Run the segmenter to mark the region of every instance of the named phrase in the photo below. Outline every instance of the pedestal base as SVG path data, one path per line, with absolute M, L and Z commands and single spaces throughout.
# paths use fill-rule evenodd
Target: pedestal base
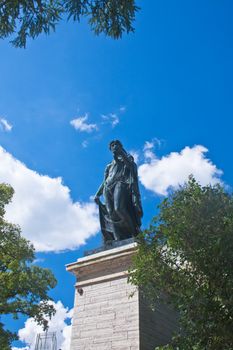
M 140 293 L 136 287 L 127 283 L 128 275 L 128 270 L 131 264 L 131 259 L 137 248 L 137 244 L 133 243 L 101 252 L 78 259 L 77 262 L 68 265 L 67 270 L 75 274 L 77 278 L 77 282 L 75 286 L 75 299 L 71 343 L 71 350 L 138 350 L 153 350 L 155 346 L 166 344 L 170 341 L 172 332 L 176 325 L 176 315 L 166 306 L 162 305 L 154 312 L 151 311 L 144 300 L 140 297 Z

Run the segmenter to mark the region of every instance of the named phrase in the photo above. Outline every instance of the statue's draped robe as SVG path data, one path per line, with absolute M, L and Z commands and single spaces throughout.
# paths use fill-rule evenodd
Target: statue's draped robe
M 101 230 L 105 241 L 118 240 L 125 239 L 136 236 L 140 231 L 142 212 L 141 200 L 138 183 L 137 167 L 132 156 L 127 154 L 127 161 L 122 160 L 118 161 L 113 160 L 106 168 L 105 172 L 104 187 L 103 191 L 105 200 L 105 204 L 100 203 L 99 210 Z M 118 216 L 116 210 L 114 210 L 118 205 L 124 208 L 125 217 L 121 218 Z

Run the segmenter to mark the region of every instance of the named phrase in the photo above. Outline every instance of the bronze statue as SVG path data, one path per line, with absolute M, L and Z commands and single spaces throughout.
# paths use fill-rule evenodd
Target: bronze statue
M 111 163 L 106 166 L 104 180 L 97 192 L 94 199 L 99 206 L 99 210 L 101 229 L 105 243 L 109 241 L 127 239 L 135 236 L 140 232 L 141 220 L 143 214 L 138 183 L 137 166 L 134 161 L 133 156 L 127 153 L 119 140 L 114 140 L 110 142 L 109 148 L 113 155 L 113 159 Z M 100 200 L 100 196 L 103 195 L 105 200 L 105 205 Z

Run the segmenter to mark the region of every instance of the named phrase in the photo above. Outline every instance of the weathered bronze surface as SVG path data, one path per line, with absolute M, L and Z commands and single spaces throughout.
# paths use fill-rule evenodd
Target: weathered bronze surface
M 119 140 L 115 140 L 110 143 L 109 148 L 113 155 L 113 159 L 111 163 L 106 166 L 103 183 L 100 186 L 95 196 L 95 201 L 99 207 L 100 224 L 105 243 L 109 242 L 122 240 L 134 237 L 140 232 L 141 220 L 143 214 L 139 189 L 138 182 L 137 166 L 132 155 L 126 152 Z M 105 202 L 104 205 L 99 198 L 103 195 Z

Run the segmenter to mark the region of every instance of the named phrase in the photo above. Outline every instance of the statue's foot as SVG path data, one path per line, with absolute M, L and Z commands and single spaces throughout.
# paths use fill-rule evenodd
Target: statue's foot
M 108 247 L 112 246 L 114 240 L 109 240 L 105 241 L 105 246 Z

